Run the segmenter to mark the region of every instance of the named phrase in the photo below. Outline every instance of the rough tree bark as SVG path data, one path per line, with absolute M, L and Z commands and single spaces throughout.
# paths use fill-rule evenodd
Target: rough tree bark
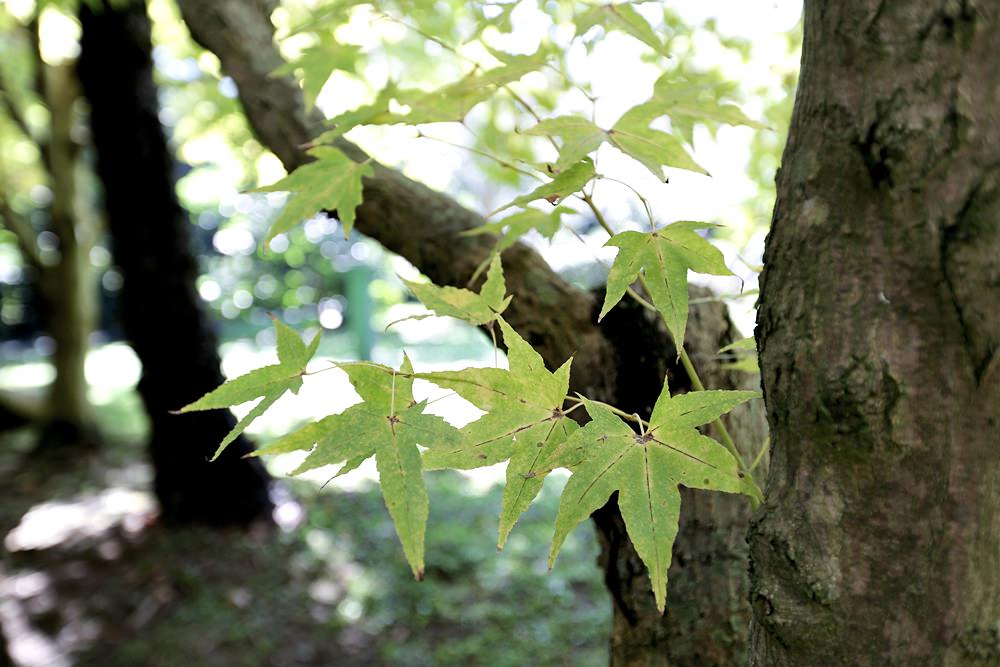
M 188 223 L 174 191 L 173 162 L 159 120 L 151 57 L 150 24 L 143 2 L 134 1 L 92 10 L 86 2 L 81 5 L 82 38 L 79 71 L 85 94 L 91 106 L 91 126 L 97 153 L 97 171 L 103 186 L 115 260 L 123 275 L 122 316 L 124 332 L 142 362 L 143 372 L 138 387 L 151 421 L 150 449 L 155 470 L 155 490 L 164 520 L 215 524 L 242 523 L 270 515 L 269 478 L 258 460 L 239 458 L 253 448 L 248 440 L 240 437 L 215 463 L 208 462 L 217 445 L 235 423 L 229 410 L 176 415 L 168 414 L 222 383 L 216 339 L 195 291 L 196 264 L 189 246 Z
M 852 0 L 835 3 L 806 0 L 800 85 L 778 184 L 778 199 L 767 244 L 757 331 L 773 456 L 765 503 L 751 528 L 752 665 L 1000 665 L 1000 548 L 1000 459 L 997 448 L 1000 423 L 1000 92 L 1000 9 L 996 2 L 936 0 Z
M 742 534 L 750 513 L 743 499 L 719 494 L 688 493 L 670 581 L 670 607 L 666 619 L 657 614 L 646 573 L 626 535 L 614 500 L 595 517 L 602 548 L 601 564 L 615 606 L 611 650 L 614 665 L 727 665 L 742 662 L 749 612 L 746 603 L 746 548 Z M 666 373 L 672 373 L 672 386 L 683 391 L 690 383 L 673 362 L 676 355 L 666 334 L 642 308 L 618 308 L 602 327 L 595 323 L 601 300 L 570 285 L 551 270 L 538 254 L 521 243 L 503 254 L 508 291 L 516 296 L 504 317 L 537 349 L 552 369 L 574 355 L 571 390 L 648 415 Z M 179 0 L 180 10 L 195 40 L 218 56 L 224 72 L 235 79 L 247 118 L 261 142 L 275 153 L 289 171 L 309 160 L 302 147 L 322 130 L 321 118 L 305 115 L 300 91 L 292 79 L 269 75 L 282 61 L 273 43 L 272 0 Z M 376 163 L 374 177 L 364 182 L 364 202 L 358 210 L 356 228 L 409 260 L 438 284 L 464 285 L 494 243 L 483 236 L 461 237 L 460 232 L 483 223 L 482 218 L 445 196 Z M 693 314 L 688 337 L 694 341 L 693 356 L 709 369 L 716 350 L 732 339 L 732 330 L 722 307 L 707 307 Z M 763 440 L 763 415 L 751 413 L 743 416 L 744 442 L 758 444 Z M 711 370 L 707 381 L 715 387 L 732 386 L 737 379 Z M 356 159 L 367 157 L 355 146 L 343 140 L 337 146 Z

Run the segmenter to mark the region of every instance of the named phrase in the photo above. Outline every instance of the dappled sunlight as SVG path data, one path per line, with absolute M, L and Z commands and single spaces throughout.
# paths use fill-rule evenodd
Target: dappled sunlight
M 4 537 L 4 547 L 11 552 L 51 548 L 61 544 L 72 545 L 82 540 L 91 539 L 119 525 L 126 533 L 137 533 L 155 514 L 155 502 L 150 494 L 123 488 L 110 488 L 94 494 L 84 494 L 73 499 L 47 502 L 34 506 L 24 514 L 17 526 Z

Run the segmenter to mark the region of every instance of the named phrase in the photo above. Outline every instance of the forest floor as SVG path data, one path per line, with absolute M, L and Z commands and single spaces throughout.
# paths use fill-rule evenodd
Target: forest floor
M 503 554 L 494 550 L 500 488 L 446 472 L 426 475 L 431 503 L 425 582 L 413 582 L 377 487 L 363 479 L 348 487 L 282 479 L 278 524 L 245 531 L 165 527 L 158 522 L 139 427 L 121 427 L 138 408 L 135 395 L 124 390 L 98 406 L 106 440 L 95 450 L 36 454 L 31 430 L 0 437 L 0 538 L 0 624 L 8 651 L 0 653 L 0 666 L 35 667 L 188 667 L 400 665 L 413 666 L 606 665 L 611 607 L 595 564 L 598 548 L 588 525 L 571 534 L 554 572 L 548 575 L 545 561 L 562 480 L 554 479 L 516 528 Z

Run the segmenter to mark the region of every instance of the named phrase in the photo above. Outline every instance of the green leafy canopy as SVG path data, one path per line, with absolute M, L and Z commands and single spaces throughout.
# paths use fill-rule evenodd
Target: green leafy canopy
M 217 459 L 224 449 L 242 433 L 256 418 L 260 416 L 287 391 L 295 393 L 300 389 L 307 364 L 313 357 L 320 341 L 318 333 L 308 345 L 304 344 L 298 334 L 286 325 L 275 319 L 274 323 L 277 341 L 278 364 L 263 367 L 228 381 L 219 387 L 177 411 L 179 413 L 231 407 L 259 398 L 259 402 L 236 425 L 224 438 L 211 460 Z
M 648 569 L 658 609 L 662 613 L 665 607 L 667 580 L 673 542 L 677 534 L 680 505 L 679 486 L 728 492 L 753 494 L 754 487 L 742 479 L 737 461 L 722 445 L 697 431 L 695 427 L 710 422 L 739 404 L 758 396 L 756 391 L 699 391 L 671 397 L 665 382 L 646 429 L 637 433 L 605 406 L 589 401 L 585 402 L 592 421 L 569 437 L 566 447 L 583 453 L 562 495 L 549 560 L 551 568 L 569 532 L 607 502 L 612 493 L 618 491 L 618 503 L 630 539 Z

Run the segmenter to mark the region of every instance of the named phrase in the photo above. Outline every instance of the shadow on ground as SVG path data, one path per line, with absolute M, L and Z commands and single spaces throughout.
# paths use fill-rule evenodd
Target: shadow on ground
M 4 536 L 0 576 L 0 621 L 8 650 L 0 665 L 37 666 L 217 666 L 488 665 L 604 665 L 611 609 L 594 563 L 598 551 L 589 527 L 578 530 L 564 548 L 556 572 L 546 576 L 545 557 L 558 498 L 554 484 L 517 527 L 503 555 L 494 548 L 499 488 L 481 494 L 455 473 L 427 474 L 431 502 L 426 581 L 413 582 L 377 489 L 319 492 L 314 484 L 285 481 L 284 517 L 298 519 L 294 529 L 261 526 L 249 531 L 167 528 L 159 524 L 148 491 L 150 474 L 139 446 L 106 446 L 91 454 L 29 456 L 29 435 L 0 439 L 0 482 L 5 490 L 0 512 L 0 535 Z

